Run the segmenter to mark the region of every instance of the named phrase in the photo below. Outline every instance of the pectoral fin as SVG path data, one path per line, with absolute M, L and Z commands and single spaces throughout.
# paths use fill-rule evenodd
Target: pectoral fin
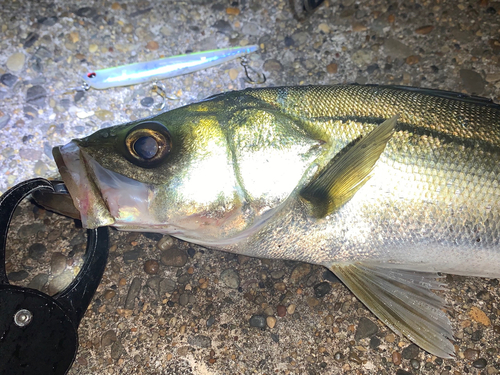
M 301 196 L 312 204 L 313 208 L 313 213 L 316 217 L 321 218 L 326 216 L 350 200 L 357 190 L 363 186 L 369 178 L 375 164 L 384 150 L 386 145 L 393 133 L 399 114 L 385 121 L 365 136 L 336 161 L 327 167 L 301 191 Z
M 435 273 L 431 273 L 394 269 L 376 265 L 356 263 L 344 265 L 332 265 L 331 269 L 357 297 L 382 321 L 394 331 L 402 334 L 419 346 L 430 353 L 443 358 L 451 358 L 454 354 L 454 345 L 449 341 L 453 339 L 450 323 L 442 309 L 445 308 L 445 301 L 430 290 L 444 290 L 444 284 L 438 280 L 439 276 Z

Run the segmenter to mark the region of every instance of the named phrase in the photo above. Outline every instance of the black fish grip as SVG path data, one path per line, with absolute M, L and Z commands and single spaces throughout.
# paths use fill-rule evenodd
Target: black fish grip
M 40 178 L 25 181 L 12 188 L 0 197 L 0 374 L 11 375 L 66 374 L 74 361 L 78 347 L 78 326 L 102 278 L 108 255 L 108 234 L 107 227 L 89 230 L 84 264 L 76 277 L 63 291 L 52 297 L 33 289 L 10 285 L 7 277 L 5 265 L 5 251 L 8 229 L 15 209 L 24 198 L 33 192 L 43 190 L 55 192 L 50 181 Z

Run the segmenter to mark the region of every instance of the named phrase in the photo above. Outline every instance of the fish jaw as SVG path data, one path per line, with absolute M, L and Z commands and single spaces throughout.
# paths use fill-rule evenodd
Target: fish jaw
M 113 226 L 120 229 L 126 229 L 130 226 L 139 227 L 143 224 L 150 225 L 156 221 L 150 216 L 149 203 L 152 192 L 151 186 L 113 172 L 101 166 L 74 141 L 65 145 L 53 148 L 53 153 L 56 163 L 63 180 L 66 185 L 75 206 L 79 210 L 83 227 L 91 229 L 103 226 Z

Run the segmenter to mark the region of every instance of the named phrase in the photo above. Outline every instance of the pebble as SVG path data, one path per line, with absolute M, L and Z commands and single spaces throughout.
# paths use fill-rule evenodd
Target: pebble
M 232 68 L 230 69 L 229 70 L 229 76 L 231 80 L 236 80 L 238 78 L 239 72 L 237 69 L 233 68 Z
M 265 61 L 263 65 L 263 70 L 267 71 L 268 72 L 279 72 L 283 70 L 283 66 L 282 65 L 278 60 L 274 59 L 269 59 Z
M 175 241 L 171 236 L 167 235 L 165 235 L 158 241 L 157 245 L 156 245 L 158 249 L 164 251 L 169 249 L 174 245 Z
M 22 70 L 24 66 L 26 58 L 24 54 L 19 52 L 13 54 L 7 59 L 6 64 L 7 68 L 12 71 L 14 72 L 18 72 Z
M 18 77 L 17 76 L 10 73 L 5 73 L 0 76 L 0 82 L 6 86 L 11 87 L 13 87 L 16 82 L 18 79 Z
M 75 13 L 77 16 L 86 18 L 90 18 L 94 17 L 97 13 L 97 12 L 94 8 L 90 7 L 81 7 L 83 8 L 79 8 Z
M 395 366 L 399 366 L 401 364 L 402 358 L 401 354 L 398 352 L 393 352 L 392 355 L 392 361 Z
M 387 38 L 389 39 L 386 39 L 383 46 L 384 46 L 384 50 L 386 54 L 396 58 L 405 58 L 413 54 L 413 50 L 401 42 L 397 40 L 392 38 Z
M 29 277 L 29 273 L 28 272 L 24 270 L 19 270 L 21 271 L 10 272 L 7 277 L 8 277 L 9 280 L 15 282 L 21 281 Z
M 317 298 L 313 297 L 308 297 L 306 301 L 309 307 L 312 308 L 313 308 L 319 305 L 320 303 L 320 302 Z
M 374 322 L 369 319 L 365 317 L 361 317 L 360 320 L 354 336 L 355 340 L 358 341 L 364 338 L 370 337 L 374 335 L 378 332 L 378 326 Z
M 0 117 L 0 129 L 4 128 L 9 122 L 11 117 L 9 114 L 6 114 Z
M 466 91 L 471 94 L 480 95 L 483 93 L 486 84 L 484 80 L 480 74 L 472 70 L 468 69 L 460 69 L 460 77 Z
M 68 270 L 55 277 L 49 282 L 48 289 L 49 295 L 53 295 L 61 291 L 69 285 L 72 281 L 74 277 L 73 272 Z
M 31 245 L 28 249 L 28 256 L 32 259 L 39 260 L 43 257 L 47 250 L 44 244 L 40 243 L 36 243 Z
M 380 346 L 381 342 L 381 341 L 378 337 L 374 336 L 372 336 L 370 340 L 369 345 L 371 349 L 375 350 Z
M 251 327 L 261 328 L 261 329 L 265 328 L 266 324 L 266 317 L 262 315 L 254 315 L 250 318 L 249 323 Z
M 275 327 L 277 320 L 274 316 L 268 316 L 266 319 L 267 326 L 272 329 L 273 328 Z
M 99 109 L 94 112 L 95 116 L 102 121 L 113 121 L 114 119 L 114 113 L 108 110 Z
M 479 351 L 474 349 L 468 348 L 464 351 L 464 357 L 468 360 L 472 361 L 476 360 L 479 356 Z
M 230 7 L 226 8 L 226 14 L 235 16 L 240 14 L 240 10 L 237 8 L 233 7 Z
M 66 268 L 67 263 L 67 259 L 65 255 L 59 252 L 55 252 L 57 253 L 53 253 L 51 259 L 50 264 L 51 270 L 51 274 L 56 276 L 61 274 L 62 273 L 63 273 Z
M 89 52 L 91 53 L 95 53 L 98 49 L 98 46 L 95 44 L 90 44 L 88 50 L 89 48 Z
M 207 336 L 201 335 L 197 335 L 195 336 L 189 336 L 187 340 L 190 345 L 193 346 L 204 348 L 208 348 L 212 346 L 211 338 Z
M 180 295 L 179 300 L 179 304 L 182 306 L 186 306 L 189 302 L 189 294 L 185 293 L 184 293 Z
M 176 290 L 177 286 L 176 282 L 174 280 L 168 279 L 162 279 L 159 284 L 159 287 L 160 295 L 163 296 L 167 293 L 171 294 L 172 293 Z
M 38 19 L 37 18 L 37 23 L 41 24 L 45 26 L 52 26 L 56 24 L 58 20 L 58 17 L 56 16 L 52 16 L 48 17 L 42 17 Z
M 286 307 L 282 305 L 278 305 L 277 308 L 277 313 L 278 317 L 284 317 L 286 315 L 287 311 Z
M 348 360 L 357 364 L 362 364 L 362 361 L 358 355 L 358 354 L 352 351 L 351 351 L 348 356 Z
M 371 50 L 367 49 L 361 49 L 351 54 L 351 58 L 354 64 L 355 64 L 359 67 L 362 67 L 371 63 L 372 59 L 373 52 Z
M 416 55 L 411 55 L 406 58 L 406 64 L 410 65 L 414 65 L 418 63 L 420 60 L 420 56 Z
M 416 29 L 415 31 L 417 34 L 424 35 L 429 34 L 434 28 L 434 26 L 430 25 L 425 25 L 427 26 L 423 26 Z
M 123 255 L 123 259 L 124 263 L 129 264 L 133 263 L 139 259 L 141 251 L 139 250 L 141 249 L 136 249 L 125 252 Z
M 241 31 L 243 35 L 257 36 L 261 36 L 262 34 L 259 25 L 255 23 L 251 22 L 246 22 L 243 26 Z
M 328 34 L 330 31 L 330 27 L 325 23 L 321 23 L 320 25 L 319 23 L 318 30 L 326 34 Z
M 296 305 L 294 304 L 290 304 L 287 308 L 287 313 L 290 315 L 294 314 L 296 307 Z
M 46 284 L 48 283 L 49 275 L 43 273 L 37 275 L 32 279 L 28 285 L 29 288 L 35 289 L 41 291 L 42 291 Z
M 330 292 L 332 288 L 329 282 L 322 282 L 314 286 L 314 293 L 316 298 L 321 298 L 323 297 Z
M 399 369 L 396 371 L 396 375 L 414 375 L 410 372 L 402 369 Z
M 228 34 L 232 32 L 232 26 L 225 20 L 218 20 L 211 26 L 214 28 L 218 30 L 219 32 Z
M 39 36 L 37 33 L 31 32 L 30 32 L 26 38 L 23 43 L 23 48 L 28 48 L 32 47 L 37 40 L 38 40 Z
M 117 341 L 117 336 L 115 331 L 113 330 L 108 330 L 102 334 L 101 337 L 101 345 L 104 347 L 106 347 Z
M 146 47 L 148 50 L 155 51 L 159 49 L 159 45 L 158 42 L 154 41 L 149 41 L 146 45 Z
M 185 252 L 177 247 L 178 246 L 173 246 L 162 252 L 160 261 L 164 266 L 181 267 L 186 264 L 188 258 Z
M 290 278 L 290 283 L 295 284 L 299 282 L 307 276 L 308 276 L 312 269 L 311 265 L 307 263 L 298 263 L 294 268 L 291 273 Z
M 159 271 L 159 262 L 155 260 L 147 260 L 144 264 L 144 270 L 147 274 L 152 275 L 157 274 Z
M 412 359 L 417 357 L 419 353 L 419 349 L 417 345 L 413 344 L 410 344 L 402 350 L 402 357 L 405 359 Z
M 126 310 L 127 309 L 131 310 L 134 308 L 135 304 L 135 298 L 138 296 L 141 289 L 141 280 L 137 277 L 135 277 L 132 281 L 128 291 L 124 306 Z
M 141 100 L 140 102 L 142 106 L 147 107 L 151 107 L 154 103 L 154 99 L 151 97 L 146 97 L 142 99 Z
M 336 74 L 338 70 L 338 64 L 336 63 L 331 63 L 326 66 L 327 73 L 328 72 L 330 74 Z
M 480 369 L 485 368 L 487 365 L 487 360 L 483 358 L 480 358 L 476 360 L 472 363 L 473 368 L 474 367 Z
M 109 300 L 113 299 L 116 295 L 116 291 L 111 289 L 108 289 L 104 292 L 103 296 L 105 300 Z
M 230 268 L 221 272 L 220 277 L 219 277 L 221 282 L 228 287 L 233 289 L 237 289 L 239 287 L 240 283 L 240 279 L 239 275 L 234 269 Z
M 45 99 L 47 95 L 46 89 L 39 85 L 36 85 L 31 87 L 27 90 L 26 97 L 26 101 L 31 104 L 35 105 L 39 107 L 43 107 L 45 104 Z
M 115 341 L 111 346 L 111 352 L 110 354 L 112 359 L 117 360 L 125 353 L 125 350 L 121 342 L 119 341 Z

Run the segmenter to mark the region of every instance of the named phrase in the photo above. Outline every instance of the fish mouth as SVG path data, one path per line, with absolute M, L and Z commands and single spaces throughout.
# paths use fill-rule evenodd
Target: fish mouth
M 53 148 L 53 155 L 58 169 L 76 208 L 79 211 L 83 227 L 91 229 L 103 226 L 113 226 L 119 228 L 127 228 L 131 226 L 139 226 L 151 223 L 149 203 L 152 191 L 151 186 L 124 176 L 103 167 L 74 141 L 62 146 Z

